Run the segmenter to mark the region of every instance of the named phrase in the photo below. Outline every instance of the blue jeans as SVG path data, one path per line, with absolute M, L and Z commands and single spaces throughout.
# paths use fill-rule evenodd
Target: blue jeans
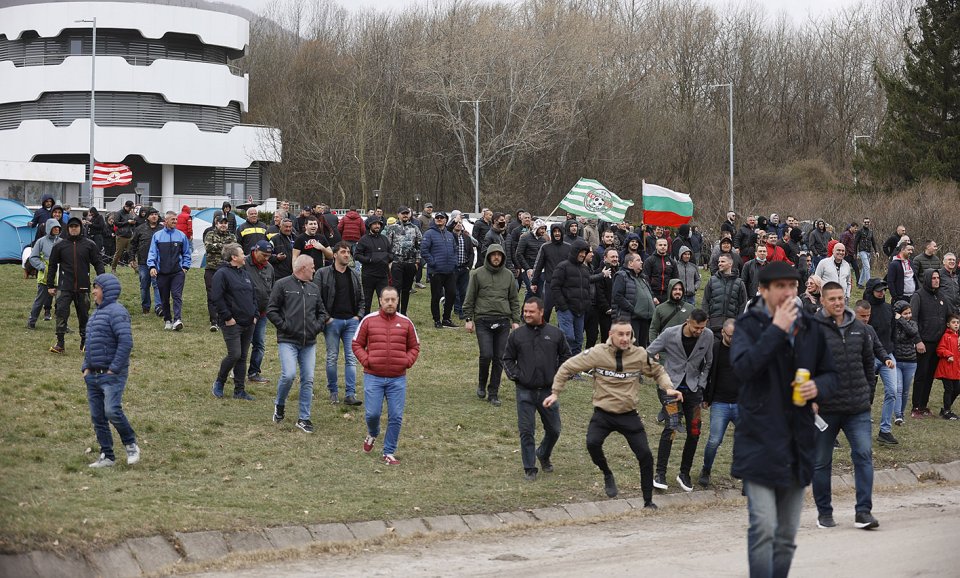
M 406 376 L 392 377 L 381 377 L 364 372 L 364 396 L 365 418 L 369 435 L 376 438 L 380 432 L 380 421 L 384 400 L 386 400 L 388 418 L 386 434 L 384 441 L 383 451 L 384 455 L 396 453 L 397 446 L 402 424 L 406 390 Z
M 910 362 L 906 361 L 897 361 L 897 373 L 896 398 L 894 403 L 895 417 L 903 418 L 908 402 L 910 390 L 917 367 L 917 363 L 914 361 Z
M 278 355 L 281 367 L 280 377 L 277 386 L 276 405 L 285 406 L 293 380 L 299 366 L 300 376 L 299 403 L 299 419 L 305 420 L 310 419 L 316 358 L 316 344 L 305 346 L 291 343 L 279 342 L 278 347 Z
M 870 512 L 872 508 L 872 492 L 874 473 L 872 457 L 872 446 L 870 412 L 866 411 L 858 414 L 843 414 L 821 413 L 821 418 L 829 425 L 825 431 L 817 433 L 816 461 L 813 478 L 813 494 L 820 515 L 832 515 L 831 492 L 832 461 L 835 441 L 840 431 L 843 431 L 850 445 L 853 465 L 856 490 L 856 501 L 855 512 Z
M 871 264 L 871 254 L 866 251 L 860 251 L 858 255 L 861 267 L 860 273 L 860 277 L 857 284 L 864 287 L 866 283 L 870 278 L 871 272 L 870 268 Z
M 140 289 L 141 305 L 143 309 L 151 309 L 151 303 L 150 286 L 152 286 L 153 290 L 153 302 L 156 306 L 160 306 L 160 294 L 156 279 L 151 277 L 149 273 L 149 266 L 142 264 L 138 266 L 138 273 L 140 285 Z
M 339 356 L 339 349 L 342 341 L 344 351 L 345 371 L 345 390 L 346 396 L 356 396 L 356 369 L 357 361 L 352 349 L 352 342 L 359 324 L 359 320 L 355 318 L 348 319 L 333 319 L 325 325 L 324 330 L 326 349 L 326 371 L 329 391 L 333 393 L 338 392 L 338 382 L 337 367 Z
M 884 390 L 879 431 L 890 433 L 895 410 L 896 396 L 898 377 L 898 371 L 896 367 L 892 369 L 888 368 L 883 362 L 875 359 L 875 371 L 879 370 L 880 377 L 883 384 Z
M 91 373 L 84 377 L 87 388 L 87 395 L 91 414 L 91 418 L 98 443 L 105 457 L 112 460 L 116 459 L 113 450 L 113 438 L 109 427 L 112 423 L 119 435 L 123 444 L 127 446 L 136 442 L 136 436 L 122 409 L 122 395 L 125 388 L 127 376 L 123 375 L 103 373 Z
M 709 408 L 710 416 L 710 429 L 709 436 L 704 453 L 704 459 L 703 470 L 707 472 L 711 471 L 719 447 L 723 441 L 726 429 L 731 422 L 735 427 L 739 419 L 739 405 L 735 403 L 716 402 L 711 404 Z
M 462 308 L 462 304 L 468 288 L 470 269 L 468 265 L 463 267 L 458 267 L 455 272 L 456 292 L 456 297 L 454 306 L 454 310 L 458 317 L 461 321 L 464 317 Z
M 251 351 L 248 370 L 248 376 L 251 377 L 261 373 L 261 367 L 265 354 L 265 341 L 267 325 L 267 318 L 264 314 L 258 321 L 254 328 L 254 331 L 251 343 Z
M 751 578 L 780 578 L 788 575 L 796 547 L 795 538 L 799 525 L 803 502 L 805 488 L 798 483 L 788 487 L 771 487 L 751 481 L 745 481 L 743 487 L 748 499 L 749 526 L 748 533 L 748 559 Z
M 584 323 L 584 314 L 576 315 L 569 309 L 565 311 L 557 311 L 558 326 L 564 334 L 570 347 L 572 355 L 577 355 L 582 351 Z

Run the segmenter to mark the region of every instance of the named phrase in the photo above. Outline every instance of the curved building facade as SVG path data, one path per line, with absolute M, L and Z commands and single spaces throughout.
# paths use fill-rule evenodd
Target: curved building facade
M 88 164 L 90 141 L 90 98 L 93 45 L 92 24 L 77 21 L 96 19 L 95 159 L 99 162 L 128 164 L 134 175 L 133 184 L 95 191 L 92 201 L 83 187 L 74 186 L 57 196 L 71 205 L 90 205 L 110 209 L 129 198 L 176 211 L 181 205 L 218 206 L 226 198 L 238 205 L 252 198 L 257 203 L 270 196 L 267 166 L 280 160 L 281 143 L 278 129 L 242 124 L 241 117 L 248 109 L 248 76 L 231 63 L 245 55 L 249 36 L 249 22 L 241 16 L 213 10 L 144 2 L 65 2 L 7 4 L 0 11 L 0 162 Z M 30 205 L 39 201 L 40 187 L 10 195 Z

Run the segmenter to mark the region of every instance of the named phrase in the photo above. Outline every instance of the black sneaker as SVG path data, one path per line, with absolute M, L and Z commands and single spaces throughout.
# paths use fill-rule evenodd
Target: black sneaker
M 255 397 L 251 395 L 244 390 L 235 391 L 232 398 L 249 401 L 254 401 Z
M 950 410 L 946 410 L 942 408 L 940 415 L 941 418 L 947 420 L 954 421 L 958 420 L 958 416 Z
M 545 458 L 541 455 L 541 451 L 538 449 L 536 453 L 537 458 L 541 466 L 542 471 L 546 473 L 551 473 L 554 469 L 551 461 L 549 458 Z
M 500 401 L 498 396 L 497 395 L 493 395 L 491 394 L 489 398 L 489 403 L 494 406 L 496 407 L 500 407 L 501 405 L 501 401 Z
M 870 512 L 858 512 L 855 516 L 855 526 L 856 528 L 868 530 L 877 528 L 879 526 L 879 522 L 874 518 Z
M 437 329 L 442 329 L 443 327 L 442 323 L 439 321 L 434 321 L 434 327 Z
M 36 325 L 35 321 L 32 321 L 28 320 L 26 327 L 27 329 L 34 330 Z
M 482 400 L 486 398 L 486 391 L 484 388 L 478 387 L 476 391 L 478 398 Z
M 827 514 L 825 515 L 818 515 L 817 527 L 822 529 L 827 528 L 832 528 L 837 525 L 832 515 Z M 857 516 L 859 517 L 859 513 Z
M 644 504 L 643 508 L 646 509 L 652 510 L 656 510 L 659 508 L 658 507 L 654 502 L 650 501 L 646 501 Z
M 882 445 L 896 445 L 900 442 L 889 432 L 879 432 L 877 437 L 877 441 Z
M 537 471 L 533 471 L 529 472 L 525 472 L 524 476 L 524 480 L 528 482 L 535 482 L 537 479 Z
M 449 319 L 445 319 L 441 323 L 443 327 L 455 328 L 458 327 L 453 321 Z
M 658 489 L 664 490 L 669 489 L 665 481 L 665 474 L 656 473 L 653 482 L 654 487 Z
M 272 419 L 274 423 L 279 423 L 284 420 L 285 414 L 285 405 L 275 405 L 275 411 Z
M 85 336 L 82 336 L 80 340 L 79 349 L 82 354 L 85 350 Z
M 361 401 L 356 399 L 356 397 L 352 395 L 347 395 L 343 401 L 344 405 L 351 406 L 358 406 L 363 405 Z
M 614 498 L 619 494 L 613 473 L 604 473 L 604 487 L 606 495 L 610 498 Z
M 682 489 L 687 492 L 693 491 L 693 485 L 689 474 L 684 473 L 680 473 L 677 477 L 677 481 Z
M 307 419 L 308 420 L 298 419 L 296 423 L 297 427 L 306 433 L 314 433 L 314 428 L 312 424 L 311 420 Z
M 711 474 L 710 470 L 702 469 L 698 481 L 699 485 L 705 488 L 709 486 Z

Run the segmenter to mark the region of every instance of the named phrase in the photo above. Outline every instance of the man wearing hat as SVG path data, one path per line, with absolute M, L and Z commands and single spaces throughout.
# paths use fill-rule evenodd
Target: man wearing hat
M 131 267 L 138 271 L 140 286 L 141 308 L 143 314 L 148 314 L 151 309 L 151 286 L 153 294 L 153 303 L 155 307 L 155 311 L 158 316 L 162 315 L 161 301 L 156 279 L 151 277 L 147 263 L 148 254 L 152 237 L 161 228 L 159 212 L 153 207 L 144 208 L 146 221 L 137 227 L 129 242 L 130 263 Z
M 136 221 L 133 201 L 127 200 L 123 208 L 117 212 L 114 221 L 117 228 L 115 250 L 111 265 L 111 270 L 115 275 L 117 265 L 121 257 L 127 250 L 131 238 L 133 234 Z
M 75 307 L 79 323 L 80 351 L 84 351 L 86 328 L 90 307 L 90 269 L 92 265 L 98 275 L 104 273 L 104 267 L 100 259 L 96 246 L 92 240 L 82 235 L 82 222 L 78 217 L 71 217 L 67 224 L 67 237 L 60 242 L 53 245 L 46 271 L 46 284 L 49 295 L 56 296 L 55 306 L 56 322 L 56 344 L 50 348 L 51 353 L 65 353 L 64 338 L 67 328 L 71 303 Z
M 269 262 L 273 252 L 273 246 L 268 240 L 260 240 L 254 246 L 250 254 L 245 260 L 245 268 L 252 282 L 255 291 L 258 314 L 251 342 L 251 351 L 247 376 L 248 381 L 254 383 L 268 383 L 267 379 L 261 376 L 261 366 L 265 353 L 265 342 L 267 322 L 266 312 L 274 282 L 274 268 Z
M 421 244 L 423 235 L 419 227 L 411 221 L 411 211 L 409 207 L 401 205 L 398 210 L 398 221 L 388 226 L 386 230 L 386 235 L 391 247 L 391 286 L 396 287 L 398 291 L 399 305 L 398 311 L 406 316 L 411 291 L 418 268 L 421 262 Z
M 737 320 L 730 353 L 732 369 L 741 382 L 739 394 L 740 420 L 735 430 L 732 475 L 743 480 L 749 510 L 748 557 L 751 576 L 787 576 L 792 561 L 806 486 L 811 483 L 814 469 L 817 431 L 811 402 L 829 398 L 837 384 L 837 373 L 821 325 L 797 306 L 799 271 L 784 262 L 774 262 L 761 270 L 759 277 L 759 299 Z M 795 405 L 791 398 L 794 392 L 793 381 L 798 369 L 808 370 L 811 377 L 796 386 L 797 394 L 806 402 L 801 406 Z
M 867 280 L 863 297 L 866 302 L 870 304 L 870 311 L 869 324 L 875 331 L 884 350 L 892 355 L 894 351 L 894 313 L 892 305 L 886 301 L 885 297 L 888 286 L 885 280 L 878 278 L 872 278 Z M 894 411 L 896 398 L 897 376 L 896 361 L 892 368 L 879 360 L 875 360 L 875 371 L 878 371 L 884 387 L 883 400 L 879 430 L 878 443 L 898 443 L 893 436 L 891 427 L 894 416 Z M 873 380 L 873 388 L 877 384 Z
M 236 236 L 228 230 L 232 216 L 221 216 L 215 219 L 215 225 L 204 234 L 204 245 L 206 253 L 206 264 L 204 274 L 204 282 L 207 298 L 207 305 L 211 333 L 219 330 L 217 309 L 211 298 L 211 289 L 214 276 L 222 264 L 222 251 L 224 246 L 231 243 L 236 243 Z
M 448 218 L 445 212 L 436 212 L 434 216 L 434 222 L 430 229 L 424 234 L 422 245 L 422 258 L 428 264 L 431 281 L 431 310 L 435 328 L 448 327 L 456 327 L 451 318 L 451 314 L 456 298 L 456 281 L 455 272 L 457 264 L 457 241 L 455 235 L 446 228 Z M 440 297 L 445 297 L 442 316 L 440 312 Z

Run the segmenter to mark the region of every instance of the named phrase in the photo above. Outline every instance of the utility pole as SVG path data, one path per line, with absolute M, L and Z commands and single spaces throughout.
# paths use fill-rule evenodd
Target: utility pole
M 727 83 L 710 85 L 710 88 L 726 87 L 729 91 L 729 197 L 729 211 L 734 211 L 734 136 L 733 113 L 733 83 Z
M 88 186 L 89 202 L 86 206 L 93 206 L 94 200 L 93 181 L 93 177 L 95 162 L 95 155 L 94 151 L 95 141 L 95 74 L 97 21 L 96 17 L 89 19 L 77 20 L 76 23 L 92 23 L 91 79 L 90 101 L 89 158 L 89 175 Z M 85 204 L 81 200 L 81 205 Z
M 480 212 L 479 194 L 479 179 L 480 161 L 479 138 L 479 108 L 480 100 L 465 100 L 460 103 L 471 103 L 474 105 L 475 119 L 475 169 L 474 178 L 475 200 L 474 213 L 476 214 Z

